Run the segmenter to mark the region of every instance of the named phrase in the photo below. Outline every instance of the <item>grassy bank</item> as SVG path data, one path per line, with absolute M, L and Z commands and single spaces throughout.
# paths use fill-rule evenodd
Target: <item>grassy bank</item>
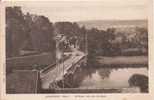
M 146 66 L 147 68 L 148 64 L 148 57 L 146 56 L 121 56 L 107 57 L 100 56 L 96 57 L 95 61 L 92 62 L 96 64 L 95 65 L 99 66 L 97 67 L 103 67 L 101 66 L 106 67 L 144 67 Z

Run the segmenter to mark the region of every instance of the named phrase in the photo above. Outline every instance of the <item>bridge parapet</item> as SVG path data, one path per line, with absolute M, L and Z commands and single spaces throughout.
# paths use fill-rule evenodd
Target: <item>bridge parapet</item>
M 56 66 L 46 73 L 41 73 L 42 87 L 43 88 L 48 89 L 50 85 L 51 84 L 56 81 L 58 81 L 62 80 L 68 76 L 68 74 L 72 73 L 73 74 L 76 70 L 76 68 L 77 70 L 79 66 L 80 68 L 82 64 L 82 66 L 85 65 L 85 59 L 86 61 L 85 57 L 86 58 L 85 54 L 81 53 L 77 54 L 76 53 L 72 53 L 72 56 L 68 59 L 63 62 L 56 64 Z

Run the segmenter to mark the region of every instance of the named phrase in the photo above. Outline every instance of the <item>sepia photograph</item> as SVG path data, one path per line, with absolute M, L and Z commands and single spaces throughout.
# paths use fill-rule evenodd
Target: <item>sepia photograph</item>
M 46 94 L 87 93 L 149 93 L 149 48 L 148 36 L 149 32 L 148 27 L 149 20 L 148 19 L 148 0 L 137 0 L 133 2 L 134 0 L 104 0 L 100 1 L 73 1 L 31 2 L 18 2 L 10 3 L 5 6 L 5 59 L 6 64 L 5 73 L 6 78 L 5 82 L 6 88 L 6 94 Z

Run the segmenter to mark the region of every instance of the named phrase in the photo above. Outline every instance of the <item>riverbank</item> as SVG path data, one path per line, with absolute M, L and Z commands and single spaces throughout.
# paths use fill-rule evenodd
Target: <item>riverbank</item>
M 142 67 L 148 66 L 148 57 L 146 56 L 121 56 L 107 57 L 98 56 L 97 58 L 96 56 L 96 64 L 97 62 L 99 67 L 103 66 L 108 67 L 139 67 L 144 66 Z

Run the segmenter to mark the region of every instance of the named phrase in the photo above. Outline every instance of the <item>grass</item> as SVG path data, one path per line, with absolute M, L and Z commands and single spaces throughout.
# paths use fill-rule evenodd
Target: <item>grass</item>
M 148 65 L 148 57 L 146 56 L 121 56 L 109 57 L 105 57 L 100 56 L 96 57 L 96 62 L 97 60 L 99 64 L 104 65 Z

